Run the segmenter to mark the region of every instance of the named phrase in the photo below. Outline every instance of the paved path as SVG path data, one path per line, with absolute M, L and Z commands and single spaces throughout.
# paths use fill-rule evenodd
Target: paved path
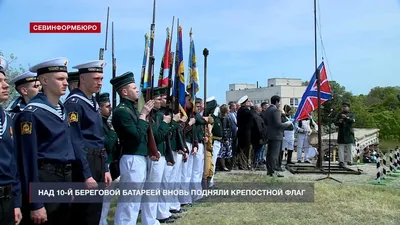
M 371 182 L 375 182 L 377 171 L 376 164 L 365 164 L 361 165 L 355 165 L 348 167 L 357 171 L 357 169 L 363 170 L 361 175 L 345 174 L 332 174 L 332 177 L 346 184 L 365 185 L 370 185 Z M 276 178 L 279 179 L 304 180 L 305 181 L 314 181 L 317 179 L 327 177 L 327 174 L 303 174 L 305 173 L 299 174 L 293 174 L 286 170 L 283 172 L 284 178 Z M 231 176 L 249 174 L 256 174 L 264 176 L 268 176 L 266 171 L 258 171 L 238 170 L 234 170 L 229 172 L 222 172 L 218 171 L 216 175 L 216 180 L 218 180 L 218 177 L 227 178 Z M 385 182 L 387 187 L 400 187 L 400 173 L 397 173 L 399 177 L 388 177 L 393 179 L 392 180 Z M 336 182 L 328 179 L 322 182 Z

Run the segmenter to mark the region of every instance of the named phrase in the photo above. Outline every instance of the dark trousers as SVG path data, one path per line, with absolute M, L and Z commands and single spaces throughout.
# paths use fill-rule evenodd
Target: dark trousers
M 57 183 L 60 182 L 71 182 L 71 166 L 60 165 L 46 164 L 39 164 L 39 169 L 38 173 L 39 181 L 44 183 L 45 182 Z M 70 217 L 70 213 L 71 203 L 45 203 L 44 206 L 46 210 L 47 217 L 47 221 L 44 225 L 69 225 L 68 221 Z M 23 196 L 23 207 L 22 211 L 23 215 L 23 218 L 21 222 L 22 225 L 30 225 L 34 224 L 30 217 L 30 213 L 31 211 L 29 207 L 29 201 L 27 196 Z
M 263 159 L 262 152 L 263 145 L 262 144 L 254 143 L 253 145 L 252 143 L 254 153 L 253 162 L 254 165 L 258 164 L 256 163 L 261 163 Z
M 1 186 L 0 189 L 0 224 L 3 225 L 13 225 L 15 224 L 14 219 L 14 200 L 13 195 L 11 189 L 11 185 L 7 186 Z
M 70 224 L 98 225 L 100 221 L 102 208 L 102 202 L 98 203 L 97 202 L 93 203 L 76 203 L 72 204 L 71 220 Z M 94 180 L 98 183 L 99 187 L 97 188 L 103 188 L 102 185 L 104 185 L 105 177 L 105 162 L 104 157 L 105 151 L 95 150 L 97 151 L 88 151 L 87 158 L 92 176 Z M 84 182 L 84 179 L 81 166 L 75 164 L 73 168 L 72 178 L 74 182 Z
M 237 150 L 238 146 L 237 142 L 237 138 L 238 137 L 234 136 L 232 138 L 232 157 L 235 157 L 236 155 Z
M 268 174 L 269 173 L 274 173 L 279 166 L 279 154 L 281 150 L 282 146 L 282 141 L 280 140 L 268 140 L 268 149 L 266 157 Z

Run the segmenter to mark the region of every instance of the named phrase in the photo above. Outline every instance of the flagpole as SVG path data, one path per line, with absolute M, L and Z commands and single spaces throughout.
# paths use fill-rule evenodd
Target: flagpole
M 317 50 L 317 11 L 316 13 L 317 5 L 317 0 L 314 0 L 314 52 L 315 70 L 317 82 L 317 88 L 318 108 L 317 110 L 318 116 L 318 157 L 316 167 L 318 168 L 322 168 L 323 153 L 322 146 L 322 137 L 321 132 L 322 134 L 321 117 L 321 90 L 320 86 L 321 82 L 320 77 L 320 73 L 318 69 L 318 64 L 317 59 L 318 61 Z

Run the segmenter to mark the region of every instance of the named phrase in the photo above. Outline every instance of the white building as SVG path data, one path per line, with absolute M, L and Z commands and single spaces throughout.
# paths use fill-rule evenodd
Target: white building
M 292 107 L 297 108 L 305 91 L 306 86 L 302 86 L 302 82 L 301 79 L 291 78 L 272 78 L 267 80 L 267 87 L 257 87 L 259 83 L 255 84 L 230 84 L 229 89 L 226 93 L 226 101 L 228 102 L 232 101 L 237 102 L 243 95 L 248 95 L 250 100 L 255 104 L 259 104 L 263 102 L 269 103 L 270 99 L 273 95 L 277 95 L 281 97 L 281 104 L 282 106 L 286 104 Z

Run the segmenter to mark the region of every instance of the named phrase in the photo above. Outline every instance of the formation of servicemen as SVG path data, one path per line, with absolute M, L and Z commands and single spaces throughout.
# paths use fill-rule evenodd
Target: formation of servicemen
M 83 196 L 71 196 L 71 202 L 61 203 L 49 203 L 31 202 L 30 190 L 32 183 L 78 183 L 89 189 L 103 189 L 138 190 L 149 189 L 172 190 L 184 190 L 186 194 L 164 195 L 122 195 L 118 196 L 114 224 L 136 224 L 139 214 L 143 224 L 173 223 L 186 208 L 202 198 L 201 190 L 213 186 L 217 150 L 222 134 L 221 122 L 218 117 L 218 105 L 214 97 L 207 99 L 207 109 L 204 113 L 203 100 L 186 94 L 186 115 L 172 112 L 171 107 L 167 105 L 168 88 L 158 87 L 153 89 L 152 99 L 145 103 L 142 109 L 138 110 L 139 89 L 136 84 L 133 73 L 127 72 L 109 81 L 120 97 L 119 105 L 112 109 L 108 92 L 94 96 L 102 89 L 104 61 L 96 60 L 72 67 L 76 72 L 68 72 L 68 58 L 51 59 L 31 67 L 28 72 L 19 75 L 9 82 L 7 76 L 7 60 L 0 57 L 0 99 L 3 103 L 8 100 L 9 85 L 13 84 L 20 96 L 12 101 L 5 109 L 0 107 L 0 145 L 2 150 L 0 160 L 0 205 L 4 213 L 0 215 L 1 224 L 106 224 L 112 196 L 105 196 L 99 201 L 84 203 L 78 203 Z M 157 146 L 159 157 L 149 157 L 149 128 L 152 132 Z M 70 90 L 63 103 L 59 99 L 66 94 L 67 87 Z M 146 96 L 146 90 L 142 90 L 142 94 Z

